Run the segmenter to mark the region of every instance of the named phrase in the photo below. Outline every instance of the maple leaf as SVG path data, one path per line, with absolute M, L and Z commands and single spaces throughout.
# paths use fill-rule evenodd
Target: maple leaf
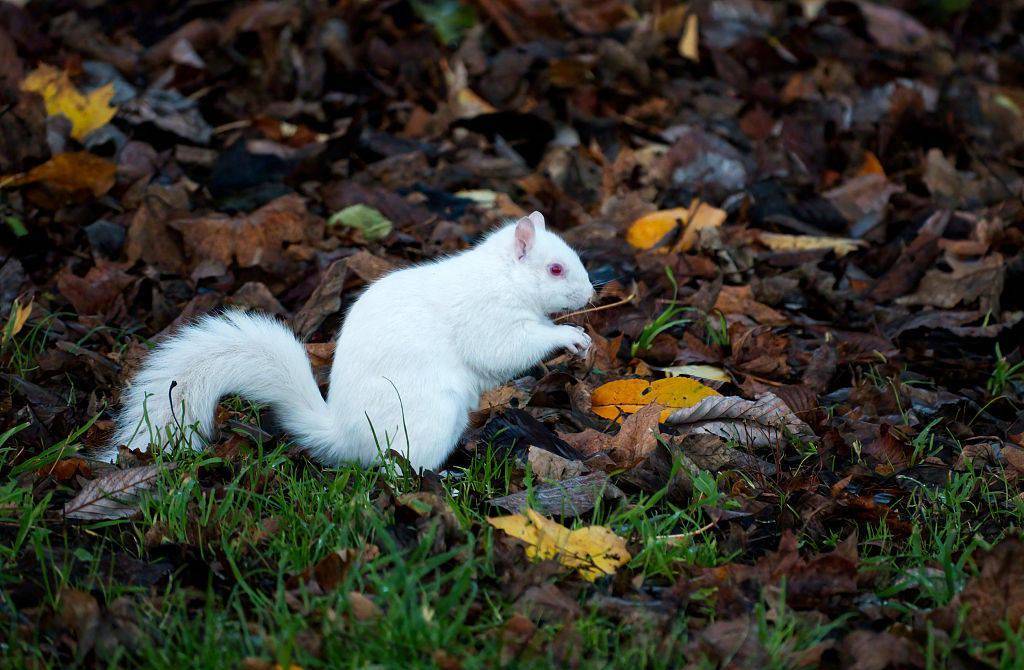
M 118 109 L 110 104 L 115 92 L 113 83 L 109 83 L 86 94 L 79 92 L 71 81 L 67 72 L 59 70 L 47 64 L 41 64 L 38 68 L 25 77 L 20 87 L 23 91 L 34 92 L 42 96 L 47 114 L 51 116 L 64 115 L 72 124 L 71 136 L 79 141 L 93 131 L 109 123 L 117 113 Z

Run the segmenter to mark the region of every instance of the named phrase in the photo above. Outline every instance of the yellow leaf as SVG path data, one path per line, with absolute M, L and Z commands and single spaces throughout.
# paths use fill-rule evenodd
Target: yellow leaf
M 691 204 L 689 209 L 690 215 L 681 239 L 673 250 L 677 252 L 685 252 L 692 249 L 697 239 L 700 230 L 719 227 L 727 219 L 727 213 L 723 210 L 695 199 Z
M 866 151 L 864 155 L 864 159 L 862 164 L 857 173 L 858 176 L 869 174 L 877 174 L 884 177 L 885 173 L 884 169 L 876 155 L 870 151 Z
M 87 152 L 73 152 L 56 155 L 45 163 L 35 167 L 27 173 L 4 181 L 4 185 L 20 186 L 25 184 L 41 182 L 57 190 L 69 192 L 90 191 L 94 197 L 100 197 L 112 188 L 115 182 L 116 165 L 104 159 Z
M 656 211 L 641 217 L 631 224 L 626 234 L 626 241 L 635 248 L 644 249 L 650 249 L 654 247 L 679 226 L 685 224 L 689 216 L 689 211 L 684 208 L 673 209 Z
M 728 382 L 732 381 L 730 375 L 723 369 L 715 366 L 707 365 L 692 364 L 660 368 L 660 370 L 670 377 L 686 376 L 717 381 Z
M 43 97 L 47 114 L 51 116 L 60 114 L 68 118 L 72 125 L 71 134 L 73 138 L 80 140 L 91 132 L 109 123 L 117 113 L 117 108 L 109 104 L 115 93 L 113 84 L 109 83 L 86 94 L 80 93 L 74 86 L 67 73 L 46 64 L 42 64 L 25 78 L 20 86 L 22 90 L 37 93 Z
M 698 232 L 703 229 L 720 226 L 727 217 L 727 212 L 695 199 L 688 208 L 678 208 L 656 211 L 639 218 L 632 223 L 626 233 L 627 242 L 635 248 L 644 249 L 652 249 L 664 240 L 680 226 L 685 226 L 683 235 L 673 250 L 680 252 L 690 251 L 696 241 Z
M 564 566 L 576 569 L 585 580 L 593 581 L 599 577 L 612 574 L 631 559 L 624 540 L 609 529 L 601 526 L 592 526 L 571 530 L 539 514 L 531 509 L 526 509 L 526 515 L 520 514 L 488 518 L 489 524 L 527 543 L 528 557 L 544 559 L 555 558 Z
M 32 308 L 32 300 L 26 305 L 20 305 L 19 300 L 15 299 L 13 303 L 12 308 L 7 325 L 2 334 L 2 339 L 4 343 L 21 331 L 31 314 Z
M 805 251 L 827 249 L 834 251 L 837 256 L 842 257 L 859 248 L 866 246 L 865 241 L 846 238 L 823 236 L 795 235 L 761 232 L 757 235 L 761 242 L 774 251 Z
M 651 382 L 643 379 L 631 379 L 619 380 L 607 383 L 594 390 L 591 397 L 593 411 L 601 417 L 618 421 L 622 421 L 622 415 L 634 413 L 644 406 L 652 403 L 656 403 L 666 408 L 659 418 L 663 421 L 677 409 L 691 407 L 707 396 L 721 395 L 713 389 L 687 377 L 672 377 Z
M 684 30 L 679 42 L 678 49 L 680 55 L 694 62 L 699 62 L 699 27 L 698 16 L 695 14 L 690 14 L 686 20 Z

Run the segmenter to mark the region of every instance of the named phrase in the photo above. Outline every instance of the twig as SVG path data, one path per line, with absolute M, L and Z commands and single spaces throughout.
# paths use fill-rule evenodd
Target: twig
M 578 315 L 600 311 L 620 306 L 629 303 L 636 297 L 635 291 L 625 298 L 615 302 L 604 305 L 576 311 L 556 317 L 554 321 L 560 321 Z

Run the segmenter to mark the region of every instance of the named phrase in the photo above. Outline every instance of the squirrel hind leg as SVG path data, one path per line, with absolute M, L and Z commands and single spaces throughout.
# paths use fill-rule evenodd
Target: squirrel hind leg
M 455 447 L 468 423 L 467 408 L 452 399 L 445 399 L 448 401 L 433 406 L 430 412 L 416 412 L 411 415 L 407 412 L 405 424 L 400 426 L 394 449 L 405 454 L 414 468 L 436 470 L 442 466 Z

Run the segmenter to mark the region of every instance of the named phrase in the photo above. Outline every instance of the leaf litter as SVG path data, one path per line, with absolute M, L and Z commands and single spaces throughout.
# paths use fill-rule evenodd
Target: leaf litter
M 368 3 L 194 3 L 135 12 L 105 1 L 0 6 L 0 479 L 0 623 L 14 665 L 204 664 L 194 625 L 212 616 L 218 630 L 216 667 L 390 666 L 422 658 L 439 667 L 562 665 L 577 667 L 995 667 L 1014 659 L 1022 621 L 1019 588 L 1024 377 L 1022 274 L 1024 102 L 1019 83 L 1019 2 L 867 2 L 546 3 L 448 0 Z M 326 382 L 334 334 L 362 287 L 393 269 L 460 250 L 506 219 L 537 209 L 579 251 L 599 291 L 594 309 L 562 319 L 588 329 L 596 346 L 586 362 L 559 355 L 483 397 L 464 440 L 440 473 L 413 473 L 397 454 L 379 468 L 320 469 L 294 450 L 264 410 L 227 398 L 217 410 L 221 432 L 206 455 L 181 453 L 157 463 L 147 454 L 124 452 L 120 470 L 89 461 L 90 449 L 108 439 L 120 391 L 150 344 L 191 319 L 228 306 L 272 312 L 302 334 L 317 376 Z

